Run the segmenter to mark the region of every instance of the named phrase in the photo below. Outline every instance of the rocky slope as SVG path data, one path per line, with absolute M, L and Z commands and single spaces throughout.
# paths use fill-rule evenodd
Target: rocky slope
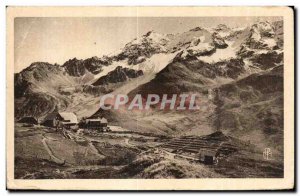
M 282 138 L 283 134 L 283 71 L 283 65 L 280 65 L 269 70 L 254 74 L 237 81 L 227 84 L 226 84 L 214 89 L 216 95 L 214 101 L 217 106 L 214 115 L 214 125 L 216 130 L 221 130 L 251 141 L 263 141 L 260 143 L 266 145 L 263 147 L 272 146 L 282 151 L 283 142 Z
M 60 108 L 64 108 L 71 100 L 69 100 L 63 95 L 64 91 L 64 87 L 66 88 L 75 87 L 78 82 L 76 79 L 70 76 L 58 65 L 53 65 L 48 63 L 38 62 L 32 64 L 27 68 L 20 73 L 15 74 L 15 117 L 20 118 L 26 116 L 34 116 L 39 118 L 42 115 L 46 115 L 47 112 L 53 111 L 56 107 Z
M 106 75 L 101 77 L 95 82 L 91 85 L 97 86 L 102 85 L 106 85 L 110 83 L 113 83 L 124 82 L 131 78 L 136 78 L 144 74 L 143 73 L 142 69 L 137 71 L 132 69 L 126 68 L 122 68 L 121 66 L 117 66 L 116 69 L 110 72 Z

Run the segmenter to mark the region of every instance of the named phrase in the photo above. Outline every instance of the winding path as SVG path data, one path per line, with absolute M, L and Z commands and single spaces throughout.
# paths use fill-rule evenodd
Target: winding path
M 54 155 L 52 151 L 48 145 L 46 141 L 47 139 L 45 136 L 42 140 L 42 142 L 49 155 L 54 162 L 58 164 L 65 164 L 65 160 L 62 160 L 58 158 Z

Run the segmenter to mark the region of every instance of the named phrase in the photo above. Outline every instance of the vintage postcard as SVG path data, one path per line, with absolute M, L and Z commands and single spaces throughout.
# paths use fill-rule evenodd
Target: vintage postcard
M 13 7 L 7 6 L 7 189 L 62 190 L 285 190 L 294 188 L 294 24 L 293 8 L 288 7 Z

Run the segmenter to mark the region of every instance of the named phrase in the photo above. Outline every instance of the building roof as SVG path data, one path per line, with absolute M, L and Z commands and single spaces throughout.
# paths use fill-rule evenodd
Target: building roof
M 74 113 L 70 112 L 59 112 L 58 114 L 65 120 L 69 121 L 71 123 L 75 123 L 77 124 L 78 122 L 77 117 Z
M 88 122 L 101 122 L 101 119 L 87 119 Z
M 107 119 L 103 117 L 101 120 L 101 123 L 105 124 L 103 123 L 108 123 Z
M 62 122 L 63 125 L 73 125 L 77 123 L 71 122 Z
M 108 123 L 107 119 L 103 118 L 96 118 L 94 119 L 86 119 L 87 122 L 100 122 L 102 124 L 107 124 Z

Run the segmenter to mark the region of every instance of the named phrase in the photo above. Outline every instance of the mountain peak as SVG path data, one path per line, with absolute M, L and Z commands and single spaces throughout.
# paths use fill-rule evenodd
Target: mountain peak
M 152 30 L 150 31 L 149 31 L 143 36 L 148 37 L 153 33 L 155 32 Z
M 71 59 L 70 59 L 63 64 L 62 66 L 64 67 L 69 64 L 78 63 L 82 62 L 82 60 L 80 60 L 75 57 Z
M 36 69 L 37 68 L 41 68 L 50 67 L 59 66 L 58 64 L 54 64 L 54 65 L 47 62 L 33 62 L 35 63 L 31 63 L 30 66 L 29 66 L 20 72 L 20 73 L 26 71 L 32 71 Z
M 100 60 L 100 58 L 96 56 L 91 57 L 92 60 Z
M 222 31 L 226 30 L 226 31 L 231 29 L 226 25 L 224 24 L 219 24 L 215 29 L 215 30 L 220 31 L 224 30 Z
M 201 27 L 195 27 L 195 28 L 188 30 L 191 31 L 200 31 L 205 29 Z
M 34 67 L 40 65 L 53 65 L 47 62 L 34 62 L 32 63 L 31 63 L 29 67 Z

